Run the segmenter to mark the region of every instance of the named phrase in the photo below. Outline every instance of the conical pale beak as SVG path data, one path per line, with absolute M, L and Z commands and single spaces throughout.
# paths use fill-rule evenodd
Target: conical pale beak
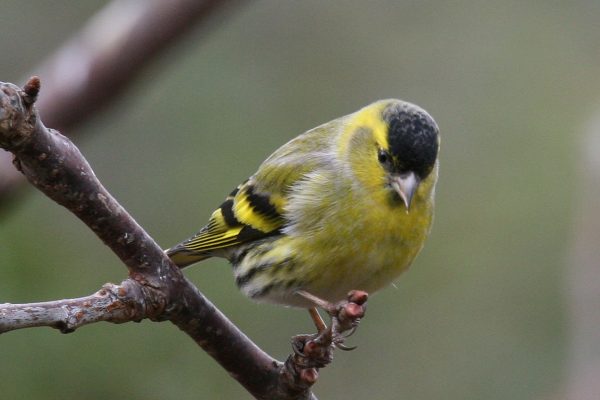
M 406 207 L 406 211 L 408 212 L 410 208 L 411 202 L 419 184 L 419 180 L 413 171 L 408 173 L 397 175 L 391 176 L 391 184 L 392 188 L 396 191 L 402 200 Z

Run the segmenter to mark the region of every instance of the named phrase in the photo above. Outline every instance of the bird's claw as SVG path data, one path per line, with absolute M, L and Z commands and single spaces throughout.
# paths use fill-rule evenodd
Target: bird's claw
M 343 351 L 351 351 L 356 349 L 358 347 L 356 346 L 347 346 L 342 343 L 335 343 L 335 347 Z
M 349 332 L 343 334 L 344 339 L 351 337 L 356 331 L 358 327 L 358 325 L 354 325 L 349 331 Z

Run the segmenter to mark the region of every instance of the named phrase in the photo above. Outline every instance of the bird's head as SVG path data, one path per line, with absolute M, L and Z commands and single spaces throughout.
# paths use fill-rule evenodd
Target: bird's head
M 346 145 L 342 144 L 348 157 L 355 177 L 368 189 L 386 200 L 400 200 L 408 211 L 415 195 L 423 182 L 430 181 L 428 187 L 432 187 L 435 182 L 436 169 L 439 146 L 439 130 L 435 121 L 425 110 L 413 104 L 398 100 L 383 100 L 365 107 L 350 117 L 342 139 L 346 139 Z

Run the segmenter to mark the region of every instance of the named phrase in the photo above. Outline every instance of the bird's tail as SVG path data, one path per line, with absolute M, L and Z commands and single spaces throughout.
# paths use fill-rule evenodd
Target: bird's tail
M 211 257 L 211 255 L 207 252 L 200 252 L 191 250 L 180 244 L 164 251 L 167 255 L 178 267 L 183 268 L 190 265 Z

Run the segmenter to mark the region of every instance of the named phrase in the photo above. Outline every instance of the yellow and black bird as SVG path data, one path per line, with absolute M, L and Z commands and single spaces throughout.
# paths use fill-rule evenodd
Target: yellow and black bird
M 183 267 L 213 256 L 227 258 L 232 265 L 237 286 L 252 299 L 309 308 L 315 305 L 297 292 L 302 291 L 332 303 L 344 299 L 350 290 L 357 289 L 372 292 L 389 284 L 409 266 L 422 248 L 431 228 L 434 204 L 434 194 L 438 173 L 439 130 L 431 115 L 417 106 L 403 101 L 391 99 L 375 102 L 354 113 L 331 121 L 306 132 L 281 147 L 265 160 L 254 175 L 238 186 L 212 214 L 207 224 L 194 236 L 167 250 L 167 254 L 178 266 Z

